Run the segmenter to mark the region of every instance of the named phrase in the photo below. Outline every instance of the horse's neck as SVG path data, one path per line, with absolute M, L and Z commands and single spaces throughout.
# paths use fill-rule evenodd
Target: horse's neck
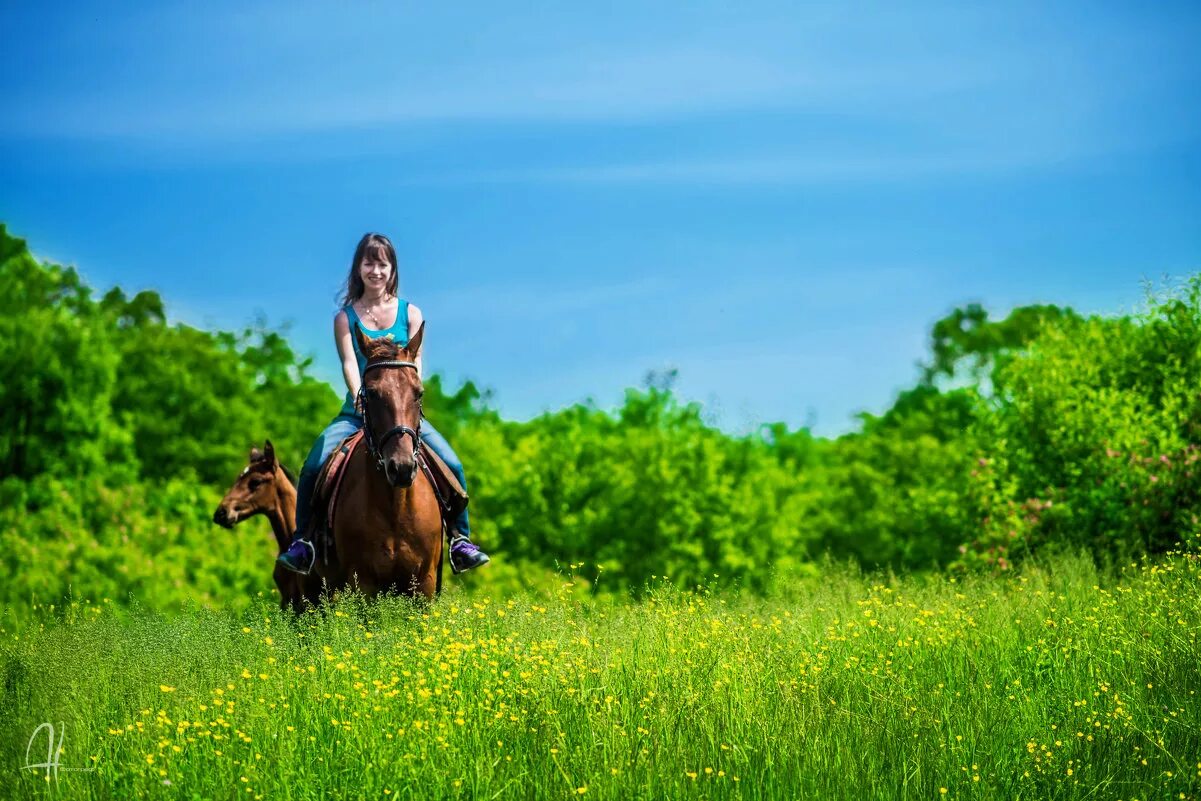
M 420 499 L 425 490 L 421 485 L 429 482 L 423 470 L 419 468 L 412 485 L 403 488 L 393 487 L 375 466 L 362 448 L 362 460 L 357 466 L 360 487 L 362 508 L 377 511 L 386 524 L 383 530 L 390 534 L 412 529 L 418 516 L 422 513 Z
M 373 468 L 369 471 L 373 474 L 373 497 L 388 505 L 383 507 L 389 510 L 391 518 L 395 520 L 398 526 L 407 525 L 417 513 L 418 505 L 418 495 L 421 490 L 420 485 L 428 480 L 424 472 L 419 468 L 412 484 L 407 487 L 393 487 L 384 476 L 383 472 Z
M 276 474 L 275 488 L 276 486 L 275 505 L 265 513 L 269 521 L 278 546 L 281 553 L 289 547 L 295 527 L 297 495 L 296 490 L 280 469 Z

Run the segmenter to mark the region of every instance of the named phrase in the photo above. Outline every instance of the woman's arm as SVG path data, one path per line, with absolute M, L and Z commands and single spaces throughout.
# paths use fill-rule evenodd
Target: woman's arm
M 421 310 L 414 304 L 410 303 L 408 306 L 408 335 L 410 342 L 420 328 L 423 322 L 423 316 Z M 414 361 L 417 365 L 418 374 L 420 378 L 424 378 L 422 357 L 424 352 L 424 337 L 418 352 L 414 357 Z
M 336 345 L 341 362 L 344 379 L 352 398 L 357 400 L 361 379 L 359 372 L 357 359 L 355 355 L 348 318 L 344 310 L 339 310 L 335 317 L 334 324 L 334 332 Z

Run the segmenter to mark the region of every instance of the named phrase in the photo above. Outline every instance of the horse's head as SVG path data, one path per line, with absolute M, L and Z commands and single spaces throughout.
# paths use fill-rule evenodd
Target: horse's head
M 421 405 L 423 390 L 415 359 L 420 349 L 424 328 L 424 322 L 405 348 L 399 347 L 390 337 L 368 338 L 356 323 L 354 331 L 360 350 L 367 358 L 360 390 L 360 402 L 364 420 L 364 433 L 370 453 L 393 487 L 408 487 L 413 483 L 418 467 L 416 458 L 419 441 L 422 412 Z
M 268 439 L 262 452 L 256 446 L 251 449 L 247 466 L 243 469 L 218 506 L 213 516 L 214 523 L 229 528 L 256 514 L 265 512 L 272 508 L 275 502 L 276 492 L 275 484 L 278 465 L 272 443 Z

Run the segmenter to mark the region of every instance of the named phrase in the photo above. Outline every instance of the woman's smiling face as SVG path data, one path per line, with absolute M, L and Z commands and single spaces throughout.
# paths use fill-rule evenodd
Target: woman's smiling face
M 364 255 L 359 270 L 362 281 L 369 294 L 376 295 L 382 294 L 387 290 L 394 267 L 380 248 L 370 248 Z

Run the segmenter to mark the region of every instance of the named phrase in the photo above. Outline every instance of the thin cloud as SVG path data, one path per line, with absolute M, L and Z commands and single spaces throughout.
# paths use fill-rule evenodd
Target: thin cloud
M 486 309 L 504 309 L 506 317 L 528 322 L 574 315 L 620 303 L 649 298 L 669 287 L 665 279 L 646 277 L 637 280 L 577 287 L 535 286 L 481 286 L 457 287 L 444 291 L 429 292 L 424 295 L 423 304 L 432 309 L 437 307 L 439 319 L 462 322 L 477 320 Z
M 488 24 L 504 23 L 495 36 L 475 35 L 470 48 L 456 48 L 455 20 L 427 18 L 435 12 L 374 14 L 369 18 L 306 6 L 278 17 L 274 4 L 258 4 L 222 15 L 218 10 L 199 19 L 154 9 L 99 29 L 69 16 L 46 27 L 53 38 L 24 53 L 26 70 L 0 83 L 18 95 L 0 130 L 20 136 L 233 138 L 439 121 L 508 120 L 622 120 L 743 109 L 793 108 L 838 110 L 880 103 L 901 103 L 966 89 L 1005 74 L 1008 57 L 962 61 L 948 71 L 944 54 L 911 43 L 898 45 L 876 19 L 795 13 L 782 20 L 749 13 L 735 22 L 718 15 L 649 18 L 644 33 L 621 27 L 558 26 L 541 20 L 487 19 Z M 408 46 L 370 47 L 363 38 L 364 24 L 386 37 L 390 31 Z M 925 20 L 941 29 L 947 21 L 928 12 Z M 850 50 L 839 41 L 866 44 L 867 51 Z M 48 56 L 64 48 L 72 52 L 69 59 Z
M 321 84 L 301 90 L 281 85 L 286 75 L 267 73 L 231 91 L 218 80 L 212 86 L 187 82 L 155 92 L 123 83 L 101 93 L 77 91 L 35 98 L 8 113 L 0 130 L 10 135 L 109 138 L 231 139 L 420 124 L 489 121 L 610 122 L 683 117 L 729 111 L 776 110 L 845 111 L 883 95 L 892 102 L 969 88 L 973 79 L 962 73 L 945 74 L 935 69 L 840 73 L 829 66 L 786 64 L 751 54 L 701 48 L 662 48 L 652 52 L 556 53 L 540 58 L 460 66 L 438 76 L 400 74 L 386 80 L 378 76 Z
M 410 176 L 401 182 L 411 186 L 507 183 L 621 184 L 796 185 L 859 182 L 903 181 L 951 175 L 962 176 L 1063 165 L 1112 152 L 1113 148 L 1093 145 L 1089 147 L 1048 146 L 1043 150 L 981 147 L 971 152 L 879 155 L 849 155 L 764 158 L 720 158 L 701 160 L 668 159 L 642 162 L 573 166 L 516 168 L 459 172 L 444 172 Z

